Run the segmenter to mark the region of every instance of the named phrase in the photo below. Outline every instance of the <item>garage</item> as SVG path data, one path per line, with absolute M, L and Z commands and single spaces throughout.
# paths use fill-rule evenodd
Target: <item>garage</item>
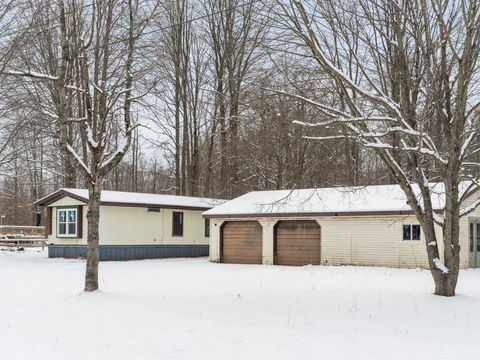
M 274 228 L 275 236 L 274 241 L 275 245 L 274 258 L 275 264 L 280 265 L 296 265 L 298 266 L 311 264 L 320 265 L 321 234 L 320 227 L 316 221 L 310 220 L 299 220 L 297 221 L 279 221 Z
M 262 226 L 256 221 L 230 221 L 223 224 L 221 231 L 221 262 L 226 263 L 249 264 L 262 264 Z

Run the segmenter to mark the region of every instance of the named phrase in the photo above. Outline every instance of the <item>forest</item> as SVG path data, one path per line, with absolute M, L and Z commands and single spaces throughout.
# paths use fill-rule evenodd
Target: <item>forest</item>
M 103 179 L 103 189 L 127 191 L 215 197 L 228 199 L 253 190 L 389 183 L 391 180 L 382 164 L 370 150 L 361 148 L 348 138 L 319 142 L 309 138 L 325 134 L 328 130 L 302 127 L 292 121 L 313 121 L 322 115 L 315 107 L 286 93 L 313 94 L 319 99 L 336 90 L 333 84 L 318 83 L 319 73 L 305 49 L 293 39 L 286 19 L 273 2 L 232 0 L 174 0 L 170 1 L 133 1 L 135 39 L 130 63 L 132 98 L 129 111 L 132 125 L 130 145 L 124 156 Z M 105 117 L 106 154 L 124 140 L 123 112 L 129 35 L 122 23 L 127 19 L 127 6 L 122 1 L 3 1 L 0 34 L 2 53 L 0 64 L 3 74 L 0 86 L 1 125 L 0 162 L 1 167 L 0 208 L 4 224 L 31 225 L 38 223 L 41 210 L 33 205 L 34 201 L 61 187 L 86 187 L 85 178 L 73 155 L 65 150 L 67 144 L 86 157 L 88 139 L 84 122 L 88 108 L 81 89 L 86 71 L 97 85 L 89 91 L 96 110 Z M 109 37 L 103 32 L 108 27 Z

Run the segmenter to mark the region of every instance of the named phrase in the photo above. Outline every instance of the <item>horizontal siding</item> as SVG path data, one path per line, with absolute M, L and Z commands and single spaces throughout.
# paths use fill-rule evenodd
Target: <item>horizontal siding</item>
M 322 264 L 341 265 L 345 264 L 375 266 L 404 267 L 428 267 L 428 262 L 423 234 L 421 241 L 402 241 L 402 224 L 413 224 L 418 223 L 414 217 L 393 218 L 384 218 L 364 217 L 366 218 L 337 219 L 319 220 L 322 230 Z
M 184 257 L 203 257 L 209 255 L 209 245 L 99 245 L 99 251 L 100 261 L 116 261 L 146 259 Z M 87 245 L 48 245 L 48 252 L 49 258 L 85 258 L 87 255 Z

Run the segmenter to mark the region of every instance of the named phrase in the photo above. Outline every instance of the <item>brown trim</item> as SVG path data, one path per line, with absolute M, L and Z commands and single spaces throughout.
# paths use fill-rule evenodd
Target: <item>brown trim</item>
M 219 262 L 222 263 L 223 263 L 223 249 L 224 237 L 223 233 L 224 227 L 227 222 L 223 222 L 220 227 L 219 229 L 220 233 L 220 240 L 219 247 L 220 245 L 219 254 Z
M 69 192 L 63 189 L 60 189 L 45 197 L 36 201 L 33 205 L 43 206 L 47 206 L 56 201 L 62 198 L 67 196 L 79 201 L 87 203 L 87 199 L 77 195 Z
M 183 206 L 165 205 L 153 204 L 137 203 L 115 202 L 105 202 L 101 201 L 100 205 L 104 206 L 108 206 L 131 207 L 136 207 L 147 208 L 152 207 L 163 209 L 169 209 L 190 210 L 194 210 L 205 211 L 211 209 L 211 207 L 201 207 Z
M 47 207 L 46 212 L 45 231 L 45 238 L 49 238 L 47 237 L 52 234 L 52 223 L 53 219 L 52 214 L 52 207 Z
M 133 207 L 138 207 L 145 208 L 152 207 L 167 209 L 192 210 L 205 211 L 211 209 L 212 207 L 181 206 L 177 205 L 167 205 L 147 203 L 140 203 L 118 202 L 111 202 L 101 201 L 100 205 L 105 206 Z M 87 204 L 88 199 L 82 197 L 62 189 L 61 189 L 36 202 L 35 201 L 34 205 L 43 206 L 48 206 L 54 202 L 59 200 L 64 197 L 69 197 Z
M 77 208 L 77 227 L 76 232 L 77 238 L 83 238 L 83 205 L 78 205 Z
M 465 201 L 479 191 L 480 191 L 480 187 L 478 186 L 474 186 L 474 188 L 469 191 L 469 192 L 465 194 L 462 201 Z
M 55 207 L 56 209 L 56 215 L 55 217 L 56 221 L 55 225 L 56 233 L 55 231 L 56 237 L 56 238 L 65 239 L 81 239 L 83 234 L 80 230 L 84 231 L 83 230 L 83 207 L 82 205 L 74 206 L 76 205 L 72 206 L 61 206 Z M 69 236 L 59 235 L 58 232 L 58 210 L 62 210 L 60 209 L 75 209 L 77 212 L 77 221 L 76 232 L 75 236 Z M 78 215 L 82 215 L 81 217 Z
M 214 215 L 203 215 L 204 218 L 223 218 L 227 219 L 234 218 L 243 218 L 252 217 L 256 218 L 261 217 L 276 217 L 280 218 L 285 217 L 325 217 L 348 216 L 365 216 L 382 215 L 386 216 L 393 215 L 415 215 L 412 210 L 404 210 L 402 211 L 377 211 L 355 212 L 323 212 L 301 213 L 267 213 L 245 214 L 236 214 Z M 443 213 L 443 210 L 435 210 L 435 212 L 440 214 Z
M 273 265 L 277 265 L 276 260 L 277 262 L 277 228 L 281 221 L 279 220 L 280 221 L 276 221 L 273 227 L 273 256 L 272 263 Z

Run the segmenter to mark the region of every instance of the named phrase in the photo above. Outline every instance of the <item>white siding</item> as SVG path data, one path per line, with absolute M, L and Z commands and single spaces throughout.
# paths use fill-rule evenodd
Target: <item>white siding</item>
M 321 227 L 322 263 L 336 265 L 350 264 L 357 265 L 403 267 L 428 267 L 423 233 L 420 241 L 402 241 L 402 230 L 403 224 L 418 224 L 414 217 L 400 216 L 397 217 L 362 217 L 317 219 Z
M 460 267 L 469 267 L 469 220 L 480 220 L 480 208 L 477 208 L 475 211 L 461 218 L 460 223 Z M 477 199 L 478 199 L 478 195 L 477 196 L 470 196 L 465 202 L 463 206 L 466 207 L 470 205 Z M 476 193 L 480 195 L 480 192 Z
M 100 211 L 100 245 L 159 245 L 164 244 L 187 245 L 198 244 L 205 245 L 209 244 L 209 238 L 205 237 L 204 221 L 201 210 L 163 209 L 158 212 L 148 212 L 147 208 L 137 207 L 101 206 Z M 67 238 L 60 238 L 56 237 L 57 211 L 57 206 L 75 206 L 84 204 L 76 200 L 66 197 L 50 205 L 52 209 L 52 234 L 48 238 L 48 243 L 59 244 L 69 244 L 82 245 L 86 244 L 88 226 L 86 217 L 88 206 L 83 206 L 83 232 L 82 237 L 77 239 Z M 184 212 L 184 222 L 183 237 L 172 236 L 172 211 Z
M 419 267 L 428 269 L 428 262 L 426 250 L 425 238 L 422 232 L 420 241 L 402 241 L 402 224 L 419 224 L 414 216 L 401 216 L 397 216 L 309 217 L 281 218 L 281 220 L 297 220 L 301 219 L 316 220 L 321 227 L 321 260 L 324 265 L 358 265 L 414 268 Z M 273 264 L 273 237 L 274 225 L 280 218 L 264 217 L 250 217 L 246 218 L 211 219 L 210 260 L 218 262 L 220 258 L 220 226 L 225 221 L 239 221 L 258 220 L 263 227 L 263 264 Z M 461 267 L 468 267 L 468 251 L 467 226 L 463 219 L 461 234 Z M 441 233 L 441 228 L 437 226 L 436 231 L 441 254 L 443 254 L 443 245 Z M 476 216 L 480 215 L 477 210 Z
M 263 251 L 262 258 L 262 263 L 268 265 L 272 265 L 274 261 L 274 226 L 277 220 L 269 218 L 261 219 L 260 223 L 262 226 Z
M 210 243 L 209 250 L 210 260 L 214 262 L 220 262 L 220 253 L 221 231 L 221 227 L 224 221 L 216 219 L 211 219 L 210 224 Z

